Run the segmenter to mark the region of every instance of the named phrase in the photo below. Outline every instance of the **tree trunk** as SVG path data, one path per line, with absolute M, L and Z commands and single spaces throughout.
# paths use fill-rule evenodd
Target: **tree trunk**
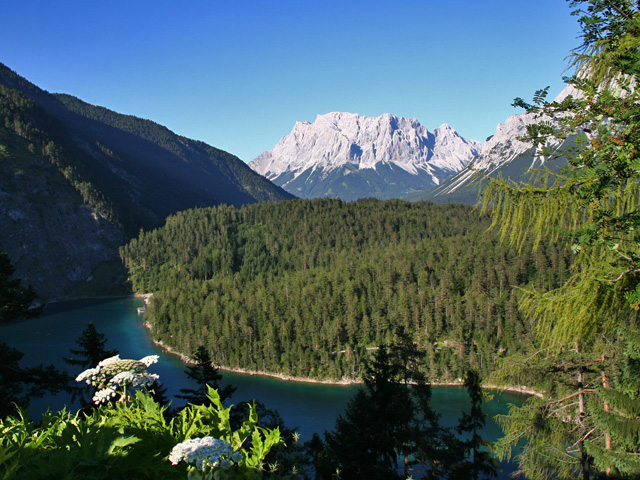
M 409 477 L 409 459 L 408 454 L 405 453 L 404 460 L 404 477 L 405 479 Z M 405 446 L 406 448 L 406 443 Z
M 581 426 L 579 429 L 579 433 L 582 437 L 584 434 L 584 428 L 583 423 L 586 417 L 586 410 L 583 383 L 583 377 L 584 369 L 581 367 L 578 371 L 577 377 L 578 383 L 578 388 L 580 392 L 579 397 L 579 423 Z M 582 480 L 589 480 L 590 476 L 590 464 L 589 457 L 584 448 L 584 439 L 581 439 L 579 443 L 579 447 L 581 454 Z
M 607 432 L 605 435 L 605 446 L 606 450 L 612 450 L 612 443 L 610 434 Z M 602 374 L 602 380 L 603 388 L 608 388 L 608 380 L 606 376 L 606 373 L 603 369 Z M 604 401 L 604 409 L 606 413 L 611 409 L 607 401 Z M 611 478 L 611 469 L 610 467 L 606 469 L 606 478 Z

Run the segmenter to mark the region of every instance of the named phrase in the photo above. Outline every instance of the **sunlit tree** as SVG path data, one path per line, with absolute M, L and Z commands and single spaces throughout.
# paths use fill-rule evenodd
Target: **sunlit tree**
M 595 466 L 589 448 L 612 437 L 613 431 L 606 434 L 592 421 L 605 404 L 593 399 L 597 380 L 609 387 L 618 380 L 607 374 L 614 360 L 606 338 L 611 338 L 620 326 L 636 325 L 640 303 L 640 111 L 640 99 L 636 88 L 640 71 L 640 16 L 637 3 L 627 0 L 571 0 L 583 32 L 583 43 L 573 55 L 577 73 L 569 79 L 570 95 L 553 102 L 546 101 L 546 90 L 537 91 L 532 104 L 517 98 L 515 104 L 538 116 L 538 122 L 528 127 L 528 138 L 547 161 L 564 158 L 568 167 L 558 171 L 544 170 L 532 184 L 518 185 L 502 180 L 491 181 L 484 192 L 484 209 L 491 207 L 494 223 L 500 230 L 504 239 L 521 248 L 526 239 L 534 236 L 536 244 L 550 238 L 567 242 L 575 253 L 573 275 L 559 288 L 551 290 L 528 290 L 521 295 L 520 309 L 534 322 L 538 351 L 529 360 L 548 365 L 549 371 L 564 371 L 571 379 L 573 391 L 566 389 L 547 390 L 547 398 L 531 400 L 502 420 L 507 434 L 500 446 L 513 445 L 524 439 L 526 444 L 520 458 L 522 470 L 531 478 L 570 478 L 578 474 L 585 480 L 598 471 L 611 472 L 602 461 Z

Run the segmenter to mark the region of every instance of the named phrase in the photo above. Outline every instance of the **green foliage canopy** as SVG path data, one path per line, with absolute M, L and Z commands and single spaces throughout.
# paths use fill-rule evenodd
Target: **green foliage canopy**
M 637 385 L 620 366 L 620 329 L 637 330 L 640 302 L 640 98 L 637 91 L 640 69 L 640 4 L 626 0 L 571 0 L 583 31 L 583 45 L 573 53 L 578 72 L 568 80 L 572 88 L 567 97 L 547 103 L 545 90 L 537 92 L 531 105 L 517 98 L 515 103 L 538 116 L 539 121 L 528 129 L 528 139 L 549 159 L 565 156 L 569 166 L 559 173 L 545 171 L 536 182 L 520 186 L 499 180 L 490 183 L 484 194 L 484 209 L 492 205 L 493 224 L 499 226 L 503 238 L 520 248 L 525 238 L 563 238 L 576 254 L 571 277 L 558 289 L 529 289 L 519 307 L 534 322 L 540 351 L 521 361 L 523 365 L 538 363 L 532 370 L 544 371 L 554 379 L 542 398 L 532 398 L 521 408 L 514 408 L 502 421 L 506 436 L 498 443 L 503 456 L 523 439 L 525 444 L 518 458 L 523 472 L 532 479 L 581 477 L 586 480 L 593 474 L 616 478 L 636 478 L 640 473 L 638 462 L 638 408 Z M 627 340 L 623 357 L 627 364 L 637 356 L 629 354 L 629 348 L 637 349 L 637 340 Z
M 535 318 L 540 339 L 556 349 L 576 342 L 591 341 L 594 334 L 614 331 L 617 325 L 630 322 L 640 304 L 640 146 L 640 98 L 636 88 L 639 70 L 637 47 L 639 35 L 637 7 L 630 1 L 574 1 L 573 6 L 585 6 L 586 10 L 577 10 L 584 33 L 582 50 L 574 56 L 580 69 L 569 81 L 573 92 L 562 100 L 551 102 L 545 100 L 546 92 L 539 92 L 531 105 L 517 98 L 515 103 L 538 115 L 539 123 L 530 126 L 528 139 L 537 146 L 539 154 L 550 158 L 565 157 L 570 166 L 559 173 L 547 171 L 536 182 L 522 186 L 500 181 L 490 182 L 484 193 L 483 204 L 485 209 L 492 205 L 493 224 L 498 225 L 502 236 L 521 249 L 525 238 L 533 236 L 537 242 L 546 237 L 567 239 L 577 254 L 573 276 L 557 290 L 532 292 L 523 307 Z
M 370 200 L 352 202 L 325 199 L 291 201 L 234 208 L 225 206 L 185 211 L 168 218 L 164 228 L 142 233 L 120 250 L 136 292 L 155 292 L 146 314 L 156 338 L 185 353 L 204 343 L 216 365 L 306 377 L 342 379 L 359 377 L 368 348 L 394 340 L 397 326 L 407 331 L 427 355 L 427 365 L 432 381 L 451 381 L 464 376 L 465 362 L 484 372 L 492 370 L 496 356 L 523 346 L 523 338 L 529 328 L 517 311 L 514 286 L 532 283 L 544 288 L 554 288 L 566 280 L 572 254 L 549 243 L 532 254 L 517 255 L 516 249 L 500 246 L 496 233 L 487 232 L 488 216 L 478 216 L 469 206 Z

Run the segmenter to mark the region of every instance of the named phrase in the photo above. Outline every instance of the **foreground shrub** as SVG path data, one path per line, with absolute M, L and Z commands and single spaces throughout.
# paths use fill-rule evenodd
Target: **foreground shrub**
M 250 406 L 248 416 L 237 430 L 232 431 L 229 420 L 231 408 L 224 408 L 217 391 L 210 388 L 208 394 L 210 405 L 189 405 L 181 410 L 170 420 L 165 419 L 166 408 L 155 402 L 147 392 L 138 391 L 132 399 L 111 405 L 100 406 L 90 414 L 80 413 L 72 414 L 64 410 L 55 414 L 48 412 L 43 415 L 41 425 L 36 426 L 21 409 L 18 417 L 8 417 L 0 422 L 0 478 L 5 479 L 132 479 L 226 479 L 258 479 L 263 477 L 263 462 L 272 447 L 281 442 L 279 429 L 265 429 L 257 426 L 258 419 L 254 404 Z M 204 447 L 193 456 L 185 455 L 189 444 Z M 221 449 L 206 450 L 213 444 Z

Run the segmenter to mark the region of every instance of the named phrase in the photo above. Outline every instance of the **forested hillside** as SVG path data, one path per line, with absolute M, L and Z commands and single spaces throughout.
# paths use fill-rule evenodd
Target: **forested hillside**
M 294 197 L 256 173 L 234 155 L 201 142 L 178 136 L 167 128 L 152 121 L 128 115 L 123 115 L 105 108 L 91 105 L 77 98 L 67 95 L 55 94 L 55 98 L 68 110 L 61 118 L 77 134 L 95 143 L 108 162 L 125 171 L 125 180 L 135 180 L 138 186 L 134 189 L 141 197 L 150 196 L 147 207 L 156 214 L 161 223 L 167 215 L 186 208 L 222 203 L 238 206 L 261 201 L 276 201 L 290 199 Z
M 520 349 L 530 326 L 517 311 L 515 287 L 532 283 L 541 288 L 553 288 L 567 279 L 571 258 L 569 252 L 547 243 L 534 253 L 519 254 L 499 244 L 495 233 L 487 230 L 489 221 L 468 206 L 369 200 L 350 202 L 327 200 L 302 200 L 246 206 L 240 209 L 224 206 L 181 212 L 169 218 L 163 228 L 143 233 L 120 250 L 136 292 L 155 292 L 147 315 L 156 338 L 186 354 L 206 343 L 216 364 L 291 375 L 337 379 L 358 377 L 366 349 L 391 340 L 397 327 L 412 333 L 416 342 L 428 352 L 427 368 L 433 381 L 452 381 L 463 376 L 466 363 L 487 373 L 501 355 Z
M 11 98 L 12 117 L 2 119 L 5 127 L 33 143 L 35 154 L 48 156 L 54 147 L 62 169 L 69 165 L 74 168 L 75 184 L 89 184 L 103 200 L 100 204 L 130 234 L 136 234 L 141 227 L 148 229 L 160 225 L 168 215 L 184 209 L 221 203 L 240 205 L 262 201 L 289 199 L 290 195 L 253 172 L 242 161 L 230 154 L 202 143 L 178 136 L 166 128 L 151 121 L 116 113 L 105 108 L 93 106 L 69 95 L 53 95 L 38 88 L 0 63 L 0 84 Z M 32 127 L 41 132 L 33 139 Z M 22 118 L 16 123 L 16 109 Z M 22 111 L 26 103 L 29 102 L 28 111 Z
M 41 299 L 68 297 L 71 285 L 86 281 L 95 266 L 107 260 L 117 258 L 118 248 L 126 239 L 118 222 L 117 204 L 96 187 L 96 178 L 110 179 L 110 172 L 88 161 L 80 161 L 81 153 L 75 148 L 62 125 L 23 95 L 0 85 L 0 250 L 8 253 L 20 276 L 35 287 Z M 105 289 L 102 294 L 116 293 Z
M 228 153 L 202 143 L 179 136 L 156 123 L 90 105 L 70 96 L 48 94 L 0 63 L 0 250 L 8 253 L 21 278 L 34 285 L 43 299 L 58 299 L 75 295 L 71 289 L 91 278 L 93 269 L 105 260 L 117 261 L 117 247 L 143 229 L 159 227 L 168 215 L 184 209 L 226 203 L 238 206 L 249 203 L 290 199 L 290 195 L 253 172 L 239 159 Z M 107 283 L 89 294 L 110 294 L 114 281 L 112 275 Z

